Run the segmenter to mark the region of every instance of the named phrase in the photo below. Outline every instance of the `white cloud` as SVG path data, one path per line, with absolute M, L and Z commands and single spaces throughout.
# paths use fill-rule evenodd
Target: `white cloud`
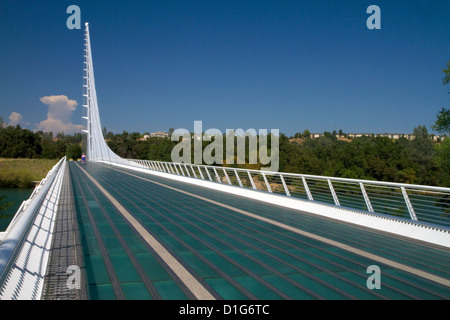
M 67 96 L 63 95 L 54 95 L 50 96 L 45 96 L 39 99 L 40 101 L 48 106 L 47 119 L 42 121 L 37 125 L 37 129 L 46 132 L 52 132 L 56 133 L 63 132 L 67 134 L 79 133 L 84 127 L 81 125 L 72 124 L 70 120 L 73 112 L 75 111 L 78 104 L 75 100 L 70 100 Z
M 8 125 L 10 126 L 14 126 L 22 124 L 22 121 L 23 117 L 20 113 L 14 112 L 13 111 L 9 117 L 9 121 Z

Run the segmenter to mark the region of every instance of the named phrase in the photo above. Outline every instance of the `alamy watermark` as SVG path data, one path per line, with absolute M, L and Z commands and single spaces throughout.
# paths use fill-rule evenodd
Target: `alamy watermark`
M 375 265 L 369 265 L 366 271 L 367 274 L 371 274 L 367 279 L 366 284 L 367 288 L 371 290 L 376 289 L 381 289 L 381 270 L 379 266 Z
M 368 14 L 372 14 L 367 18 L 366 23 L 366 25 L 369 30 L 377 29 L 381 29 L 381 10 L 379 6 L 375 5 L 371 5 L 367 8 L 366 13 Z
M 267 129 L 249 129 L 245 131 L 242 129 L 226 129 L 225 135 L 219 130 L 214 128 L 208 129 L 203 132 L 203 125 L 202 121 L 194 121 L 194 131 L 192 135 L 187 129 L 181 128 L 174 130 L 171 136 L 171 141 L 180 141 L 172 150 L 171 155 L 172 162 L 179 163 L 192 163 L 193 158 L 193 164 L 201 164 L 205 163 L 209 165 L 216 164 L 220 165 L 227 164 L 262 164 L 261 170 L 278 171 L 279 165 L 279 129 L 271 129 L 269 134 Z M 207 145 L 203 150 L 203 141 L 212 141 Z M 248 151 L 246 147 L 248 141 Z M 248 163 L 246 160 L 248 155 Z
M 71 14 L 67 19 L 66 24 L 67 28 L 71 30 L 74 29 L 81 29 L 81 11 L 78 5 L 71 5 L 67 7 L 66 12 L 67 14 Z
M 381 10 L 379 6 L 375 5 L 370 5 L 366 10 L 366 14 L 371 14 L 366 21 L 366 25 L 369 30 L 377 29 L 381 29 Z M 71 14 L 66 21 L 66 25 L 68 29 L 81 29 L 81 11 L 79 6 L 75 5 L 71 5 L 67 7 L 66 12 L 67 14 Z
M 77 289 L 77 290 L 81 288 L 81 273 L 80 269 L 81 268 L 76 265 L 71 265 L 66 269 L 66 274 L 69 275 L 68 280 L 67 278 L 66 284 L 67 288 L 71 290 L 73 289 Z

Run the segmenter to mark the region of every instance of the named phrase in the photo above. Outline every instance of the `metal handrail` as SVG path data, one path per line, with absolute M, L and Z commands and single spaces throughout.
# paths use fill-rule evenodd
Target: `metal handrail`
M 450 228 L 450 188 L 411 184 L 312 175 L 304 174 L 265 171 L 249 169 L 157 161 L 133 159 L 126 159 L 131 162 L 142 167 L 157 171 L 230 185 L 312 201 L 374 213 L 379 213 L 440 226 Z

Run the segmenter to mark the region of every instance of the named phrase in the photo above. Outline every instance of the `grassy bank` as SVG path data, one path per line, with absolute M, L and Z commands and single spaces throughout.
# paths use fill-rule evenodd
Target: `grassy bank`
M 50 159 L 12 159 L 0 158 L 0 187 L 18 187 L 22 188 L 33 187 L 35 181 L 39 181 L 45 177 L 50 169 L 58 162 L 58 159 L 48 160 Z

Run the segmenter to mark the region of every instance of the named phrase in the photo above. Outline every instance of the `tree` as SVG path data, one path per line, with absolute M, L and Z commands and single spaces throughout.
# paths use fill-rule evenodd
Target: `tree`
M 309 130 L 305 129 L 307 130 L 304 130 L 303 135 L 305 138 L 310 138 L 310 134 L 311 135 Z
M 56 158 L 56 148 L 55 144 L 52 140 L 52 136 L 50 135 L 43 135 L 41 139 L 41 144 L 42 148 L 41 155 L 43 158 L 52 159 Z
M 440 170 L 439 179 L 440 177 L 439 185 L 446 187 L 450 187 L 450 137 L 448 137 L 443 141 L 435 145 L 435 152 L 434 163 L 436 167 Z M 436 116 L 436 120 L 434 125 L 432 125 L 432 129 L 440 133 L 440 134 L 450 136 L 450 109 L 442 108 L 440 112 Z M 444 74 L 442 81 L 443 85 L 450 85 L 450 60 L 447 63 L 447 68 L 442 70 Z
M 427 130 L 425 126 L 419 126 L 414 129 L 413 133 L 415 137 L 409 144 L 410 156 L 414 163 L 416 167 L 416 172 L 420 178 L 421 184 L 428 184 L 435 185 L 436 183 L 435 168 L 436 170 L 434 158 L 435 156 L 435 151 L 432 139 Z
M 18 125 L 16 126 L 8 126 L 4 128 L 0 128 L 0 157 L 15 158 L 36 158 L 40 156 L 42 148 L 40 141 L 41 139 L 39 135 L 34 133 L 27 129 L 23 129 Z
M 444 76 L 442 80 L 443 85 L 445 85 L 450 84 L 450 61 L 448 61 L 447 64 L 447 68 L 442 70 L 444 74 Z
M 171 139 L 171 135 L 172 135 L 175 129 L 173 128 L 169 128 L 168 133 L 168 138 Z
M 450 138 L 446 138 L 442 143 L 436 144 L 435 149 L 436 152 L 435 163 L 438 168 L 441 169 L 442 174 L 440 176 L 441 181 L 440 184 L 445 187 L 450 187 Z
M 77 160 L 80 158 L 81 158 L 82 152 L 81 146 L 78 144 L 68 144 L 66 147 L 66 153 L 67 159 L 72 159 L 76 161 Z
M 436 115 L 437 118 L 435 123 L 432 127 L 432 129 L 438 132 L 443 135 L 449 135 L 450 137 L 450 110 L 443 108 L 442 108 L 440 112 Z M 442 80 L 443 85 L 450 85 L 450 61 L 448 61 L 447 64 L 447 68 L 442 70 L 444 74 L 444 76 Z M 449 93 L 450 95 L 450 90 Z
M 442 109 L 436 116 L 436 121 L 434 125 L 432 125 L 432 129 L 438 132 L 443 135 L 447 135 L 450 136 L 450 110 L 448 109 L 442 108 Z

